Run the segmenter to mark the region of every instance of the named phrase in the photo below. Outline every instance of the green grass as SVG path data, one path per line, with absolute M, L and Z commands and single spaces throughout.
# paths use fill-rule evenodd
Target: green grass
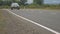
M 0 34 L 6 34 L 5 25 L 6 27 L 5 17 L 3 15 L 2 11 L 0 9 Z
M 11 7 L 6 5 L 4 6 L 0 6 L 0 9 L 7 9 Z
M 20 8 L 23 9 L 23 8 L 30 9 L 60 9 L 60 5 L 41 5 L 35 4 L 31 4 L 29 5 L 25 5 L 27 6 L 21 5 L 20 4 Z M 4 6 L 0 6 L 0 9 L 5 9 L 3 8 L 7 9 L 11 7 L 7 5 L 6 5 Z

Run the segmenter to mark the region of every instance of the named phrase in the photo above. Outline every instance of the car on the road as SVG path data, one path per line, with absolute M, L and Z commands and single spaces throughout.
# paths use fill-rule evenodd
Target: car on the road
M 20 9 L 19 4 L 17 3 L 12 3 L 11 6 L 11 10 L 16 9 Z

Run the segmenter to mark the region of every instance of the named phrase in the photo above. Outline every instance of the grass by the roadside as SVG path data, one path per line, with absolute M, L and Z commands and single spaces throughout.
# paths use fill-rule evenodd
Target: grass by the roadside
M 3 15 L 2 11 L 0 9 L 0 34 L 6 34 L 5 27 L 6 26 L 5 17 Z
M 60 4 L 58 5 L 47 5 L 49 4 L 44 5 L 32 4 L 28 5 L 23 6 L 25 5 L 20 5 L 20 9 L 25 9 L 23 8 L 28 9 L 59 9 L 60 11 Z M 1 7 L 0 5 L 0 9 L 5 9 L 3 8 L 7 9 L 12 8 L 10 6 L 6 5 L 2 5 Z
M 6 5 L 4 6 L 0 6 L 0 9 L 7 9 L 11 7 L 7 5 Z
M 37 9 L 60 9 L 60 5 L 40 5 L 36 4 L 33 4 L 25 6 L 25 8 Z

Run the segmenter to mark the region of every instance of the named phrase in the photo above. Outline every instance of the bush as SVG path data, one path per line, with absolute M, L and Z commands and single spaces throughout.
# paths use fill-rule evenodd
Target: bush
M 50 4 L 46 4 L 42 6 L 45 8 L 50 9 L 60 9 L 60 4 L 54 5 L 52 4 L 48 5 Z
M 26 8 L 41 8 L 41 5 L 37 4 L 29 4 L 31 5 L 27 5 Z

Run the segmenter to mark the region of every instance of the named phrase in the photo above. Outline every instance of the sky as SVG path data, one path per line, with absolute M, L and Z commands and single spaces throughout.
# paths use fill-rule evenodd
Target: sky
M 27 3 L 31 4 L 32 2 L 33 4 L 33 0 L 27 0 Z
M 60 2 L 60 0 L 44 0 L 44 3 L 47 4 L 59 4 Z
M 60 0 L 44 0 L 44 3 L 47 4 L 59 4 L 60 2 Z M 29 2 L 26 2 L 30 4 L 33 3 L 33 0 L 26 0 Z

